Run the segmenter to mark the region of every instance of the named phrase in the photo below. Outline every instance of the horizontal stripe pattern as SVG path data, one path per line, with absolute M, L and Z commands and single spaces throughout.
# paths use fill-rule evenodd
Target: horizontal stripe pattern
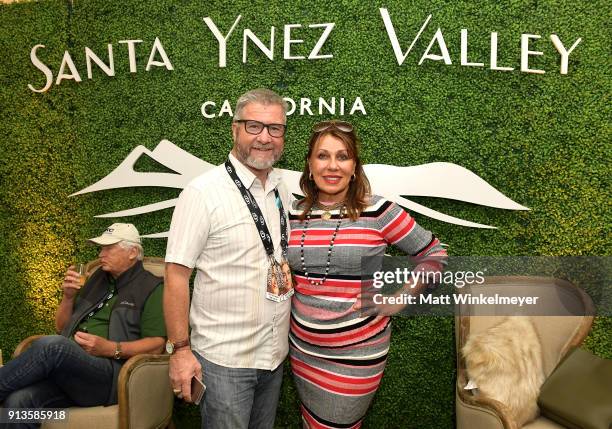
M 312 356 L 329 360 L 338 364 L 359 361 L 363 364 L 376 363 L 388 353 L 390 341 L 391 323 L 388 323 L 384 329 L 379 333 L 368 339 L 347 346 L 333 347 L 315 346 L 307 342 L 302 340 L 290 332 L 289 337 L 290 346 Z
M 386 352 L 377 358 L 373 359 L 331 359 L 311 354 L 310 348 L 307 353 L 296 345 L 295 339 L 290 341 L 290 361 L 295 382 L 303 404 L 302 415 L 310 428 L 319 427 L 335 428 L 360 427 L 362 419 L 371 403 L 383 376 L 387 356 Z M 377 341 L 381 342 L 378 347 L 388 350 L 390 328 L 385 333 L 377 336 Z M 359 353 L 360 345 L 347 346 L 345 352 L 349 355 L 354 351 Z M 367 350 L 368 346 L 362 349 Z
M 375 392 L 379 385 L 383 372 L 381 371 L 373 376 L 368 377 L 342 376 L 330 371 L 325 371 L 321 370 L 315 366 L 308 365 L 292 356 L 291 361 L 292 369 L 295 375 L 309 381 L 318 386 L 330 392 L 335 393 L 358 396 Z
M 382 262 L 387 245 L 392 244 L 404 251 L 416 265 L 415 270 L 438 270 L 442 268 L 441 260 L 447 255 L 438 239 L 430 232 L 420 227 L 410 215 L 396 204 L 377 196 L 372 196 L 368 207 L 355 222 L 343 217 L 337 233 L 330 258 L 329 272 L 323 285 L 313 285 L 309 279 L 320 281 L 326 270 L 329 245 L 338 221 L 339 210 L 332 211 L 332 218 L 328 220 L 321 219 L 322 211 L 313 211 L 305 232 L 305 222 L 299 220 L 301 212 L 296 201 L 289 212 L 291 231 L 289 242 L 288 259 L 294 273 L 295 283 L 289 334 L 291 363 L 297 388 L 302 402 L 302 418 L 309 428 L 358 428 L 380 383 L 384 369 L 390 341 L 390 318 L 381 316 L 362 317 L 353 307 L 362 289 L 372 284 L 371 276 L 362 275 L 363 271 L 374 272 L 362 269 L 362 258 Z M 301 260 L 301 245 L 303 236 L 304 269 Z M 373 270 L 378 270 L 382 267 L 376 263 Z M 303 272 L 308 271 L 310 279 Z
M 312 411 L 308 409 L 303 405 L 301 405 L 301 409 L 303 420 L 308 428 L 313 429 L 358 429 L 362 427 L 362 423 L 361 420 L 354 424 L 346 424 L 342 425 L 334 424 L 323 419 L 315 415 Z
M 290 329 L 293 335 L 310 344 L 315 345 L 329 347 L 340 347 L 360 342 L 365 340 L 382 331 L 387 325 L 389 321 L 389 317 L 378 316 L 364 321 L 367 323 L 357 322 L 340 328 L 332 329 L 313 329 L 301 324 L 296 320 L 296 316 L 291 316 Z
M 398 205 L 378 196 L 372 196 L 369 205 L 355 222 L 347 218 L 342 220 L 332 249 L 329 272 L 323 285 L 312 284 L 310 280 L 320 280 L 325 272 L 329 245 L 337 224 L 336 219 L 325 220 L 320 218 L 321 211 L 314 211 L 307 228 L 304 239 L 304 263 L 310 279 L 305 276 L 301 260 L 301 242 L 306 223 L 299 220 L 300 211 L 298 202 L 294 203 L 289 211 L 291 230 L 288 253 L 288 258 L 294 273 L 296 292 L 293 299 L 291 327 L 294 335 L 305 341 L 318 346 L 336 347 L 348 345 L 351 341 L 358 342 L 381 331 L 384 327 L 384 323 L 361 324 L 360 313 L 351 309 L 361 291 L 371 284 L 371 278 L 361 277 L 363 258 L 380 259 L 381 263 L 388 244 L 394 244 L 409 255 L 419 270 L 440 270 L 440 261 L 446 254 L 439 241 L 432 233 L 420 227 L 410 215 Z M 342 332 L 336 331 L 328 335 L 312 331 L 308 328 L 325 330 L 337 326 L 343 326 Z M 339 208 L 331 213 L 339 214 Z

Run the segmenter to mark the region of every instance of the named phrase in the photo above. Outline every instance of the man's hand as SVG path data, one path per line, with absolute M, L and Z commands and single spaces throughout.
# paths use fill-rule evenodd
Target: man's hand
M 189 292 L 189 279 L 193 268 L 173 263 L 166 263 L 165 272 L 165 281 L 163 302 L 165 319 L 168 338 L 176 340 L 188 338 Z M 202 371 L 200 364 L 189 347 L 179 348 L 170 358 L 169 365 L 169 375 L 174 394 L 188 402 L 192 402 L 191 391 L 191 380 L 194 375 L 201 379 Z
M 73 264 L 68 269 L 65 275 L 63 283 L 61 287 L 64 297 L 68 299 L 73 299 L 81 288 L 79 281 L 80 277 L 78 272 L 74 271 L 75 267 Z
M 93 356 L 106 357 L 113 357 L 114 355 L 116 344 L 102 337 L 79 331 L 74 334 L 75 341 L 89 354 Z
M 61 288 L 63 295 L 55 315 L 55 327 L 57 333 L 61 333 L 65 326 L 69 323 L 72 313 L 76 296 L 81 287 L 79 283 L 79 274 L 74 270 L 76 266 L 72 265 L 67 269 Z
M 202 379 L 202 369 L 200 363 L 194 355 L 190 348 L 186 347 L 178 350 L 170 357 L 169 364 L 169 374 L 172 387 L 176 395 L 187 402 L 192 402 L 191 393 L 191 380 L 194 375 L 200 379 Z

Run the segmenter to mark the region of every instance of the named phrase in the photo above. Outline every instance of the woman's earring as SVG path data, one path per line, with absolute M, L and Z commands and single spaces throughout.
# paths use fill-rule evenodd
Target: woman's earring
M 351 181 L 355 181 L 356 179 L 356 175 L 354 172 L 353 175 L 351 177 Z
M 313 175 L 311 172 L 309 175 L 309 180 L 311 181 L 315 180 L 313 179 Z

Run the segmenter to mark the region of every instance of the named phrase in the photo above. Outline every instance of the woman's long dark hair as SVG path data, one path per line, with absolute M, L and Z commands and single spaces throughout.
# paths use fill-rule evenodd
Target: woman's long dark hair
M 348 154 L 355 162 L 355 177 L 350 180 L 346 198 L 346 208 L 349 218 L 353 221 L 357 220 L 363 211 L 369 204 L 369 199 L 371 192 L 370 184 L 363 169 L 361 161 L 359 157 L 359 142 L 354 130 L 347 132 L 341 131 L 335 127 L 331 127 L 321 132 L 313 132 L 309 140 L 308 152 L 305 159 L 305 166 L 299 183 L 305 199 L 300 202 L 300 206 L 303 210 L 300 216 L 300 220 L 304 220 L 307 214 L 317 201 L 319 190 L 314 181 L 310 177 L 311 173 L 309 165 L 309 160 L 318 141 L 325 136 L 329 135 L 341 140 L 346 146 Z

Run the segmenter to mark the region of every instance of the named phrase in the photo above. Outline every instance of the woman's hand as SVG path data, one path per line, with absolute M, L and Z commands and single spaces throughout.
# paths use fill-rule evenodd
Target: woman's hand
M 401 288 L 393 293 L 384 293 L 381 289 L 371 288 L 365 291 L 363 289 L 358 295 L 356 301 L 352 308 L 353 310 L 361 312 L 362 317 L 366 317 L 374 315 L 387 316 L 391 316 L 403 311 L 416 297 L 420 291 L 419 287 L 414 288 L 413 283 L 409 282 Z

